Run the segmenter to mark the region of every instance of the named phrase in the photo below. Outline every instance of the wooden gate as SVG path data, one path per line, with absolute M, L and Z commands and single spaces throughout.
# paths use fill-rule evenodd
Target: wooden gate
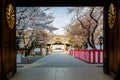
M 120 0 L 75 0 L 77 1 L 71 0 L 66 1 L 60 0 L 51 0 L 53 1 L 49 0 L 50 1 L 46 3 L 46 1 L 42 1 L 42 4 L 40 0 L 35 0 L 37 1 L 31 0 L 16 0 L 16 5 L 21 6 L 19 5 L 27 6 L 27 5 L 31 6 L 35 5 L 39 6 L 44 5 L 45 6 L 51 5 L 55 5 L 56 7 L 56 4 L 60 6 L 62 5 L 66 5 L 89 6 L 104 6 L 104 38 L 105 36 L 104 43 L 104 66 L 103 68 L 105 73 L 110 74 L 112 75 L 117 73 L 120 70 L 118 70 L 120 67 L 118 65 L 120 62 L 120 29 Z M 16 44 L 15 46 L 16 40 L 16 29 L 15 27 L 12 29 L 9 28 L 6 22 L 7 22 L 5 16 L 6 16 L 5 13 L 6 7 L 8 2 L 12 2 L 13 6 L 15 3 L 13 1 L 15 0 L 2 0 L 2 20 L 0 20 L 2 24 L 2 26 L 0 28 L 0 33 L 1 31 L 0 38 L 0 80 L 4 80 L 2 76 L 6 76 L 9 77 L 15 73 L 16 71 Z M 114 27 L 110 29 L 110 27 L 108 22 L 108 18 L 109 8 L 111 3 L 113 3 L 115 5 L 116 9 L 116 16 L 115 23 Z M 52 3 L 53 4 L 48 4 L 48 3 Z M 104 4 L 105 1 L 105 6 Z M 15 7 L 14 5 L 13 7 Z M 65 2 L 67 3 L 64 3 Z

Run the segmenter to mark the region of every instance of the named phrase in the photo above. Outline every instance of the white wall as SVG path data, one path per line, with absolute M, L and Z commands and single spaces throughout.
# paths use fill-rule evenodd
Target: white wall
M 52 47 L 53 51 L 55 48 L 59 48 L 64 49 L 64 45 L 53 45 Z

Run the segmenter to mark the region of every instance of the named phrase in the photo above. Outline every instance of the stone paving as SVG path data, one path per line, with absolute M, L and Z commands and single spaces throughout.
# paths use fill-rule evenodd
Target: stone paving
M 33 63 L 34 64 L 22 65 L 24 66 L 19 68 L 18 67 L 17 72 L 14 77 L 13 77 L 9 80 L 114 80 L 109 76 L 104 74 L 102 68 L 102 64 L 90 64 L 75 58 L 72 56 L 68 56 L 70 55 L 62 53 L 60 54 L 61 53 L 58 53 L 54 54 L 48 55 L 40 59 Z

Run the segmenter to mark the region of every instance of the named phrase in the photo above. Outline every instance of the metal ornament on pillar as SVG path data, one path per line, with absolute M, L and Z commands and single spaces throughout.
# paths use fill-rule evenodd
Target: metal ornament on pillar
M 108 24 L 110 29 L 112 29 L 114 26 L 116 18 L 116 8 L 114 4 L 112 2 L 109 7 L 108 18 Z
M 6 20 L 8 25 L 10 29 L 13 29 L 15 25 L 15 10 L 13 5 L 11 4 L 13 3 L 8 3 L 6 7 Z

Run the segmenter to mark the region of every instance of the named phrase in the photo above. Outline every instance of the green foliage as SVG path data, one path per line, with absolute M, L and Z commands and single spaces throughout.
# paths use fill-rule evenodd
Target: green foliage
M 88 43 L 87 42 L 83 42 L 83 45 L 84 49 L 88 48 Z
M 77 44 L 75 44 L 74 47 L 76 49 L 82 49 L 82 46 Z

